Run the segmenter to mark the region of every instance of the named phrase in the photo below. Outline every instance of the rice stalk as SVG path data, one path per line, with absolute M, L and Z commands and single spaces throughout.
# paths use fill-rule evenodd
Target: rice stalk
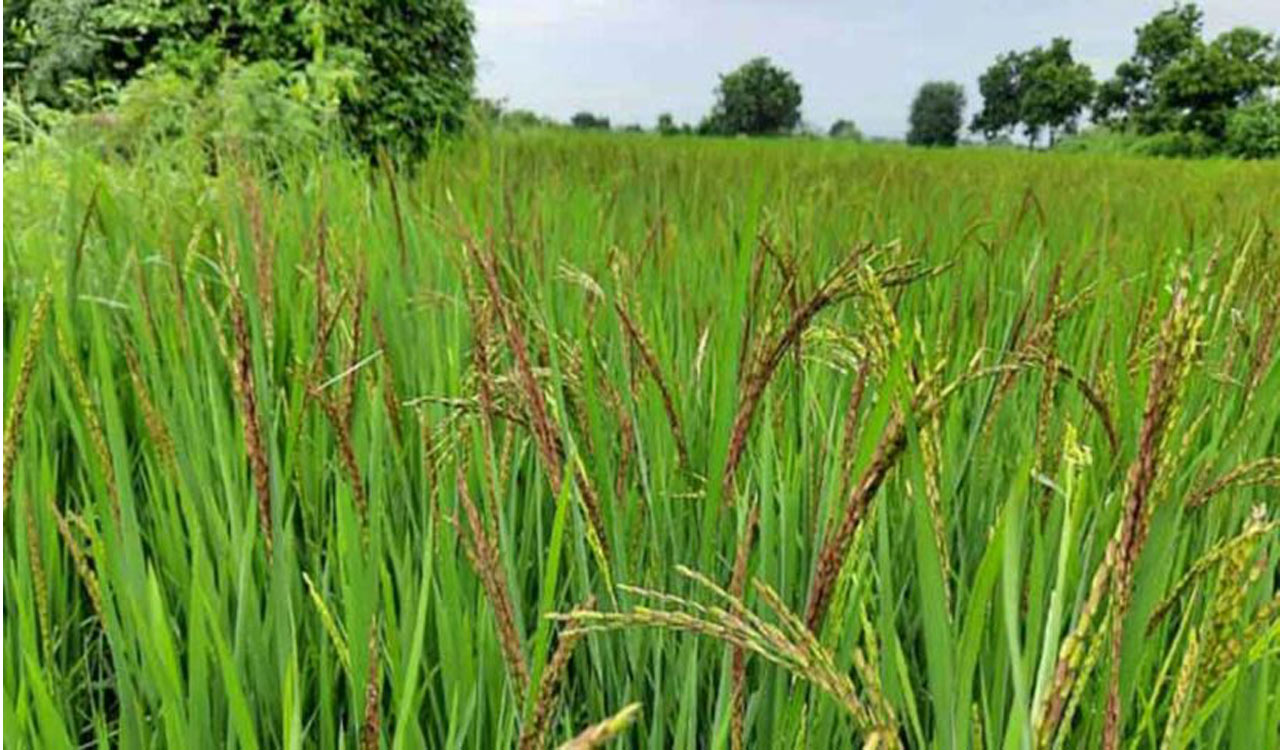
M 732 750 L 743 750 L 746 707 L 746 653 L 742 648 L 731 648 L 732 665 L 731 670 L 732 685 L 730 701 L 731 705 L 730 734 Z M 756 527 L 759 520 L 760 504 L 757 500 L 751 507 L 737 548 L 729 591 L 732 596 L 742 599 L 744 595 L 748 565 Z
M 48 580 L 44 567 L 39 534 L 32 501 L 28 498 L 23 504 L 26 527 L 27 554 L 32 577 L 32 584 L 35 600 L 40 637 L 41 651 L 46 668 L 52 668 L 52 637 Z
M 233 377 L 240 399 L 243 435 L 250 466 L 252 480 L 258 502 L 258 518 L 265 551 L 269 559 L 273 552 L 272 504 L 269 461 L 261 426 L 252 362 L 252 346 L 243 299 L 238 288 L 233 286 L 231 297 L 231 313 L 235 353 Z
M 54 500 L 50 498 L 47 504 L 55 520 L 58 532 L 72 557 L 74 567 L 84 587 L 94 614 L 101 626 L 105 628 L 105 622 L 103 601 L 96 574 L 89 563 L 88 557 L 77 541 L 68 521 L 59 510 Z
M 588 727 L 570 741 L 561 745 L 557 750 L 591 750 L 601 747 L 609 741 L 618 737 L 630 727 L 638 719 L 641 709 L 641 703 L 631 703 L 612 716 L 603 721 Z
M 38 350 L 43 340 L 44 326 L 48 313 L 52 287 L 46 282 L 34 306 L 20 362 L 19 373 L 7 411 L 3 437 L 3 482 L 2 487 L 4 507 L 8 507 L 13 472 L 22 438 L 22 431 Z
M 1146 539 L 1151 511 L 1149 495 L 1157 477 L 1164 434 L 1175 405 L 1195 343 L 1195 334 L 1200 321 L 1189 305 L 1185 286 L 1175 290 L 1173 303 L 1161 333 L 1158 355 L 1152 369 L 1137 454 L 1126 479 L 1126 499 L 1119 528 L 1113 542 L 1115 546 L 1114 565 L 1112 569 L 1111 664 L 1103 742 L 1105 749 L 1114 750 L 1119 746 L 1122 716 L 1120 699 L 1120 656 L 1125 618 L 1131 598 L 1133 571 Z
M 370 625 L 370 632 L 368 640 L 368 658 L 369 668 L 365 694 L 365 700 L 360 733 L 360 750 L 379 750 L 381 719 L 381 682 L 380 655 L 378 633 L 378 617 L 375 615 Z
M 345 636 L 343 635 L 336 619 L 315 586 L 311 578 L 304 572 L 302 576 L 310 598 L 342 666 L 348 677 L 352 677 L 352 670 L 351 659 Z
M 1252 486 L 1280 486 L 1280 456 L 1271 456 L 1249 461 L 1237 466 L 1193 492 L 1186 501 L 1188 507 L 1199 507 L 1205 504 L 1210 498 L 1231 487 Z
M 540 678 L 530 719 L 522 732 L 517 745 L 518 750 L 539 750 L 545 746 L 558 708 L 562 686 L 565 680 L 569 661 L 582 635 L 573 632 L 575 621 L 569 620 L 559 638 L 554 652 Z M 588 610 L 594 608 L 594 597 L 590 597 L 579 609 Z
M 59 353 L 66 371 L 70 374 L 73 387 L 80 408 L 83 413 L 89 438 L 101 468 L 112 514 L 118 524 L 120 520 L 120 503 L 113 460 L 94 400 L 92 396 L 76 355 L 73 350 L 61 327 L 55 325 L 56 339 Z
M 628 335 L 631 339 L 647 372 L 659 390 L 665 414 L 676 445 L 680 466 L 686 468 L 690 466 L 688 449 L 679 417 L 675 407 L 673 398 L 657 358 L 642 331 L 628 312 L 620 296 L 615 302 L 615 308 Z
M 523 696 L 528 692 L 529 674 L 521 639 L 517 630 L 508 582 L 497 545 L 497 539 L 490 539 L 470 494 L 462 464 L 456 467 L 456 482 L 458 497 L 466 516 L 470 536 L 461 535 L 465 550 L 481 583 L 492 608 L 501 648 L 514 694 Z

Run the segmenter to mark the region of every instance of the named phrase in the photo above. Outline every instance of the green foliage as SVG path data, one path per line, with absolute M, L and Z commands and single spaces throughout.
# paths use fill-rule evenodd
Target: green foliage
M 9 102 L 81 111 L 116 103 L 125 87 L 138 76 L 162 69 L 191 79 L 200 97 L 272 83 L 280 97 L 261 118 L 265 123 L 287 115 L 284 98 L 299 101 L 303 108 L 327 114 L 337 107 L 339 124 L 355 145 L 370 153 L 380 146 L 408 154 L 424 154 L 433 133 L 460 129 L 468 110 L 474 73 L 473 18 L 462 0 L 348 0 L 322 3 L 309 0 L 262 2 L 175 0 L 69 0 L 33 0 L 6 4 L 6 31 L 12 42 L 5 45 L 5 94 Z M 334 123 L 316 118 L 311 125 L 325 127 Z
M 474 18 L 463 0 L 344 0 L 323 5 L 323 32 L 332 47 L 352 52 L 359 85 L 342 98 L 341 112 L 348 135 L 368 152 L 383 144 L 393 150 L 414 155 L 424 154 L 434 133 L 460 130 L 472 93 L 475 65 L 473 45 Z
M 1151 134 L 1171 129 L 1174 118 L 1156 83 L 1166 68 L 1200 44 L 1200 35 L 1203 24 L 1203 14 L 1195 4 L 1186 4 L 1162 11 L 1135 31 L 1135 50 L 1132 56 L 1118 66 L 1114 77 L 1100 85 L 1094 104 L 1093 117 L 1095 121 L 1134 130 L 1142 134 Z
M 1140 155 L 1169 158 L 1203 158 L 1217 153 L 1221 144 L 1218 141 L 1198 132 L 1168 131 L 1138 138 L 1133 145 L 1133 151 Z
M 996 60 L 979 78 L 979 89 L 983 102 L 982 108 L 974 117 L 970 127 L 973 131 L 982 133 L 987 140 L 992 140 L 1013 130 L 1021 119 L 1020 104 L 1021 70 L 1022 54 L 1015 52 L 1009 52 L 998 56 Z
M 974 118 L 971 128 L 982 133 L 989 139 L 1020 124 L 1033 146 L 1042 132 L 1047 130 L 1051 147 L 1060 131 L 1071 132 L 1075 129 L 1077 118 L 1092 99 L 1095 86 L 1091 71 L 1087 65 L 1074 61 L 1069 40 L 1059 37 L 1053 39 L 1047 48 L 1038 46 L 1024 52 L 1010 52 L 1000 56 L 980 78 L 980 91 L 983 96 L 983 108 Z
M 1134 154 L 1134 146 L 1142 137 L 1125 131 L 1113 129 L 1103 125 L 1098 125 L 1082 129 L 1079 133 L 1067 135 L 1057 141 L 1054 147 L 1055 152 L 1068 153 L 1123 154 Z
M 222 153 L 264 164 L 281 165 L 301 155 L 318 151 L 337 141 L 337 97 L 318 94 L 335 81 L 323 65 L 309 65 L 305 71 L 290 70 L 271 60 L 246 64 L 230 63 L 208 90 L 202 92 L 192 79 L 164 66 L 150 66 L 120 89 L 113 105 L 98 112 L 67 117 L 50 128 L 56 136 L 66 138 L 69 143 L 95 147 L 103 153 L 134 159 L 163 153 L 175 159 L 214 163 Z
M 599 116 L 587 111 L 581 111 L 574 114 L 570 119 L 570 123 L 575 129 L 592 130 L 609 130 L 611 126 L 609 118 L 604 116 Z
M 1280 101 L 1259 99 L 1234 111 L 1228 121 L 1226 131 L 1226 150 L 1233 155 L 1251 159 L 1280 158 Z
M 111 89 L 111 82 L 85 77 L 97 68 L 104 42 L 101 35 L 94 33 L 93 17 L 97 4 L 92 0 L 8 0 L 4 5 L 3 81 L 7 110 L 17 104 L 39 104 L 55 108 L 85 108 L 98 102 L 104 89 Z
M 1238 27 L 1224 32 L 1208 43 L 1202 39 L 1203 15 L 1196 5 L 1179 5 L 1161 12 L 1135 32 L 1135 50 L 1132 56 L 1117 67 L 1115 76 L 1099 87 L 1093 111 L 1094 120 L 1146 136 L 1174 132 L 1194 134 L 1198 137 L 1176 138 L 1163 135 L 1154 142 L 1162 152 L 1171 146 L 1175 151 L 1202 152 L 1201 141 L 1215 141 L 1207 150 L 1217 151 L 1225 136 L 1234 111 L 1280 84 L 1280 46 L 1274 34 L 1247 27 Z
M 1072 132 L 1079 115 L 1092 99 L 1095 85 L 1091 71 L 1086 64 L 1074 62 L 1070 48 L 1070 40 L 1055 37 L 1048 48 L 1035 47 L 1023 55 L 1021 68 L 1020 113 L 1026 134 L 1034 144 L 1042 130 L 1048 130 L 1050 146 L 1054 143 L 1058 131 Z
M 747 62 L 734 71 L 720 76 L 720 82 L 715 92 L 717 101 L 711 113 L 700 127 L 703 132 L 725 135 L 777 135 L 791 133 L 800 123 L 801 88 L 789 72 L 775 65 L 766 57 L 757 57 Z
M 857 141 L 863 141 L 863 133 L 853 121 L 848 119 L 839 119 L 833 123 L 828 132 L 828 137 L 838 139 L 843 139 Z
M 472 124 L 481 129 L 523 130 L 553 127 L 557 125 L 551 118 L 542 116 L 530 110 L 524 109 L 508 109 L 505 101 L 478 97 L 472 100 L 471 109 Z
M 1268 89 L 1280 84 L 1280 52 L 1274 36 L 1251 28 L 1241 27 L 1223 33 L 1208 44 L 1198 43 L 1163 69 L 1154 82 L 1164 104 L 1178 114 L 1177 125 L 1179 130 L 1199 132 L 1219 140 L 1225 135 L 1227 120 L 1231 111 Z
M 909 118 L 910 127 L 907 137 L 907 143 L 912 145 L 952 147 L 957 144 L 960 130 L 963 125 L 963 113 L 965 98 L 963 87 L 959 83 L 934 81 L 922 85 L 912 103 Z
M 669 113 L 665 112 L 660 114 L 657 120 L 656 129 L 659 134 L 665 136 L 674 135 L 680 132 L 680 128 L 676 124 L 673 116 Z

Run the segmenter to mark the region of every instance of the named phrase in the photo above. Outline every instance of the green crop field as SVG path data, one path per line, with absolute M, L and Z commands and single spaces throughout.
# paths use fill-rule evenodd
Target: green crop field
M 587 748 L 608 741 L 618 748 L 1260 748 L 1280 745 L 1280 169 L 1274 164 L 897 147 L 796 140 L 754 141 L 534 132 L 455 140 L 414 170 L 336 157 L 271 166 L 199 159 L 120 161 L 37 143 L 4 166 L 4 746 L 15 748 Z

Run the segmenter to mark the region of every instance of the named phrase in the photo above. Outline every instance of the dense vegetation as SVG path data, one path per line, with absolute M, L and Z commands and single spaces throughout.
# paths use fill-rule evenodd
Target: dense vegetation
M 463 0 L 275 0 L 271 2 L 180 0 L 141 3 L 134 0 L 18 0 L 5 2 L 4 88 L 6 140 L 26 138 L 28 130 L 60 121 L 58 113 L 109 110 L 119 116 L 92 121 L 130 148 L 158 138 L 197 138 L 210 144 L 275 155 L 300 141 L 312 144 L 327 130 L 341 133 L 346 141 L 371 154 L 379 148 L 410 155 L 423 155 L 433 133 L 460 130 L 471 103 L 474 72 L 473 19 Z
M 540 748 L 587 730 L 576 748 L 618 733 L 617 747 L 1267 747 L 1280 740 L 1280 571 L 1275 500 L 1280 473 L 1279 186 L 1273 166 L 1239 162 L 1192 163 L 976 150 L 945 153 L 825 142 L 669 139 L 541 132 L 446 144 L 411 173 L 341 157 L 275 162 L 269 173 L 228 156 L 210 177 L 199 149 L 187 160 L 106 161 L 38 140 L 5 166 L 4 741 L 6 747 Z
M 1251 158 L 1280 157 L 1280 103 L 1274 97 L 1280 84 L 1280 41 L 1274 34 L 1246 26 L 1233 28 L 1210 41 L 1203 40 L 1203 13 L 1195 4 L 1175 4 L 1135 30 L 1135 52 L 1117 67 L 1113 78 L 1096 85 L 1090 68 L 1071 59 L 1070 40 L 1056 37 L 1049 47 L 1002 54 L 978 80 L 984 105 L 971 126 L 991 140 L 1020 126 L 1033 147 L 1047 128 L 1050 147 L 1059 133 L 1075 133 L 1084 109 L 1091 106 L 1094 123 L 1127 137 L 1129 147 L 1135 152 L 1161 156 L 1205 156 L 1220 153 Z
M 339 142 L 372 157 L 383 151 L 422 158 L 436 136 L 479 124 L 509 130 L 556 127 L 554 119 L 526 110 L 507 111 L 503 101 L 474 97 L 473 19 L 463 0 L 204 2 L 192 0 L 15 0 L 5 5 L 5 151 L 49 129 L 91 136 L 108 150 L 132 155 L 159 142 L 197 139 L 214 155 L 228 150 L 277 161 Z M 1020 136 L 1033 148 L 1043 142 L 1072 151 L 1122 151 L 1153 156 L 1280 158 L 1280 41 L 1274 33 L 1243 25 L 1205 40 L 1202 11 L 1194 4 L 1174 4 L 1135 30 L 1134 50 L 1109 79 L 1098 83 L 1091 68 L 1075 59 L 1070 38 L 1055 37 L 1048 44 L 1001 53 L 976 82 L 982 105 L 969 123 L 969 131 L 999 145 Z M 661 113 L 653 129 L 662 134 L 777 136 L 821 133 L 802 118 L 803 88 L 793 74 L 766 57 L 755 57 L 717 78 L 710 110 L 695 126 Z M 911 103 L 906 141 L 912 145 L 955 147 L 960 142 L 965 93 L 958 82 L 924 83 Z M 565 124 L 578 129 L 640 131 L 640 124 L 613 125 L 606 114 L 582 110 Z M 861 133 L 852 119 L 841 118 L 826 131 L 829 137 L 861 141 Z

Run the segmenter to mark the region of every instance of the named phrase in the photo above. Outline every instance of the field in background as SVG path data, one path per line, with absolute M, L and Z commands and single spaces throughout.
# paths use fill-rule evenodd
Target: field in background
M 1274 165 L 769 142 L 533 134 L 454 144 L 412 173 L 335 159 L 265 172 L 224 161 L 216 179 L 195 166 L 104 164 L 89 156 L 36 149 L 6 165 L 4 201 L 4 730 L 6 747 L 553 747 L 635 702 L 642 707 L 594 730 L 632 748 L 841 747 L 1261 747 L 1280 742 L 1280 547 L 1275 532 L 1280 464 L 1280 173 Z

